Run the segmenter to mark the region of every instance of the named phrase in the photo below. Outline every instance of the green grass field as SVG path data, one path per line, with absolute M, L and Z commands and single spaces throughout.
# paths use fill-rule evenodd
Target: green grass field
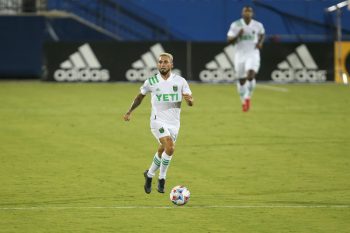
M 306 233 L 349 233 L 350 228 L 350 90 L 348 86 L 330 84 L 310 85 L 258 85 L 253 98 L 251 112 L 242 113 L 235 85 L 212 85 L 190 84 L 196 101 L 193 109 L 183 104 L 181 129 L 174 156 L 169 169 L 165 195 L 160 194 L 154 189 L 150 196 L 143 192 L 143 171 L 148 168 L 158 145 L 149 130 L 150 96 L 146 97 L 143 103 L 134 113 L 131 122 L 123 122 L 122 116 L 139 90 L 140 84 L 66 84 L 31 82 L 0 82 L 0 232 L 12 233 L 143 232 L 192 232 L 283 233 L 287 232 Z M 185 207 L 176 207 L 170 202 L 168 192 L 171 187 L 180 184 L 186 185 L 192 193 L 190 202 Z

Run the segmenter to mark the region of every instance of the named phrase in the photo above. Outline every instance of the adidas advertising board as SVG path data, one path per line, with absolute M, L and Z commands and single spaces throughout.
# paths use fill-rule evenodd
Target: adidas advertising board
M 266 43 L 262 51 L 260 70 L 258 76 L 258 80 L 263 79 L 266 77 L 275 82 L 283 83 L 292 82 L 323 82 L 332 80 L 333 72 L 333 54 L 332 44 L 328 43 L 307 43 L 303 44 L 297 43 L 284 43 L 282 44 Z
M 163 47 L 160 43 L 157 43 L 153 45 L 147 51 L 140 55 L 140 56 L 141 57 L 131 64 L 131 68 L 126 71 L 125 76 L 128 81 L 144 81 L 158 72 L 157 66 L 159 54 L 166 52 Z M 179 75 L 183 75 L 180 73 L 182 73 L 180 69 L 176 68 L 175 63 L 176 65 L 178 57 L 174 57 L 175 62 L 173 72 Z
M 193 79 L 199 81 L 209 83 L 232 82 L 236 79 L 234 71 L 233 60 L 234 46 L 223 43 L 192 43 L 192 47 L 191 45 Z
M 233 82 L 237 79 L 234 70 L 234 46 L 226 43 L 200 42 L 161 42 L 101 42 L 97 43 L 45 43 L 45 59 L 48 75 L 43 80 L 62 82 L 83 82 L 87 81 L 98 82 L 123 81 L 136 82 L 142 82 L 157 73 L 157 61 L 160 53 L 169 52 L 174 55 L 174 67 L 173 72 L 183 76 L 188 80 L 210 83 Z M 256 80 L 280 82 L 321 82 L 334 80 L 334 45 L 330 43 L 265 43 L 261 53 L 261 65 Z
M 292 82 L 319 82 L 330 81 L 334 78 L 332 77 L 333 61 L 333 49 L 331 44 L 323 43 L 308 43 L 304 44 L 290 43 L 265 43 L 264 47 L 261 52 L 261 65 L 257 76 L 257 80 L 266 81 L 272 81 L 281 83 Z M 199 81 L 211 83 L 230 82 L 237 80 L 234 70 L 234 64 L 233 55 L 235 49 L 233 45 L 228 45 L 224 43 L 192 43 L 192 65 L 193 77 Z
M 107 69 L 103 69 L 98 59 L 87 42 L 76 49 L 78 50 L 69 55 L 68 59 L 67 59 L 61 63 L 59 69 L 56 69 L 53 73 L 53 79 L 59 82 L 68 81 L 72 82 L 73 81 L 100 81 L 104 82 L 110 79 L 109 71 Z
M 139 82 L 143 81 L 157 73 L 157 69 L 158 55 L 166 51 L 174 54 L 174 67 L 173 72 L 186 77 L 186 43 L 178 42 L 166 42 L 162 43 L 152 42 L 102 42 L 98 43 L 49 43 L 45 44 L 46 65 L 48 70 L 48 76 L 43 80 L 62 82 L 90 81 L 95 82 L 126 81 Z

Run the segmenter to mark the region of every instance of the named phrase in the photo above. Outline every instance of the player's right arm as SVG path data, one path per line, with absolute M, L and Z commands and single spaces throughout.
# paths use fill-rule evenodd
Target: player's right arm
M 240 26 L 239 25 L 239 21 L 235 21 L 237 22 L 232 23 L 229 30 L 227 34 L 227 42 L 230 44 L 235 44 L 238 40 L 243 34 L 244 32 L 242 27 Z
M 124 116 L 125 117 L 123 117 L 125 121 L 129 121 L 131 119 L 131 115 L 132 111 L 138 107 L 142 102 L 142 101 L 144 98 L 146 96 L 141 93 L 139 93 L 135 98 L 130 108 Z
M 142 101 L 148 92 L 149 93 L 151 91 L 149 82 L 150 81 L 146 80 L 143 85 L 142 85 L 140 89 L 140 93 L 136 96 L 130 108 L 124 116 L 125 117 L 123 117 L 125 121 L 130 121 L 131 117 L 131 115 L 132 111 L 138 107 L 142 102 Z

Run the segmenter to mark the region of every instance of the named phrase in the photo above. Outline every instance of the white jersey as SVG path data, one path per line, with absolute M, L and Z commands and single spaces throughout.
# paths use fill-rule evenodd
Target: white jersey
M 227 34 L 228 37 L 236 37 L 241 29 L 243 28 L 243 35 L 239 38 L 235 44 L 235 57 L 242 58 L 242 57 L 253 56 L 259 56 L 260 58 L 260 54 L 259 49 L 256 48 L 256 44 L 257 44 L 259 39 L 259 35 L 264 34 L 265 30 L 263 24 L 257 21 L 252 19 L 249 24 L 249 25 L 246 24 L 243 18 L 233 22 L 231 25 Z
M 163 79 L 159 73 L 151 78 L 148 78 L 140 88 L 141 94 L 145 95 L 150 92 L 151 94 L 152 111 L 151 116 L 151 121 L 154 120 L 159 121 L 177 128 L 181 127 L 180 126 L 180 114 L 181 110 L 182 94 L 192 94 L 192 93 L 186 80 L 182 77 L 178 75 L 171 73 L 169 78 L 166 80 Z

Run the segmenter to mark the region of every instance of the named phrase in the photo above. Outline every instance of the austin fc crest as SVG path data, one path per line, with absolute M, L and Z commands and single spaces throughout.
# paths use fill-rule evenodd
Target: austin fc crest
M 178 89 L 178 86 L 176 85 L 173 86 L 173 90 L 175 93 Z

